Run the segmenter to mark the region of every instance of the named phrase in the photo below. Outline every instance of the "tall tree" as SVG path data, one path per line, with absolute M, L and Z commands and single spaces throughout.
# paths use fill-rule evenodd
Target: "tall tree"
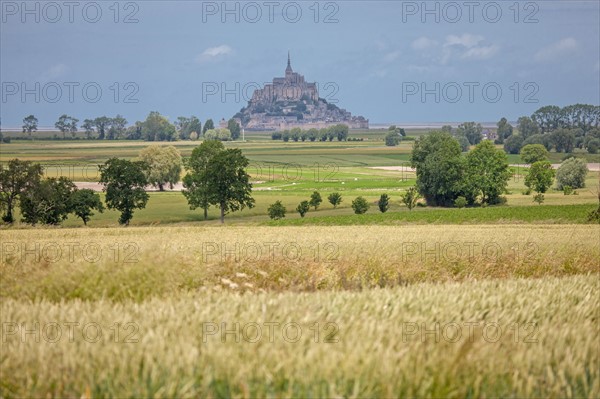
M 471 145 L 476 145 L 481 141 L 483 137 L 482 133 L 483 129 L 481 124 L 473 122 L 465 122 L 459 125 L 457 130 L 457 134 L 465 136 Z
M 32 133 L 38 130 L 38 119 L 33 115 L 29 115 L 23 119 L 23 124 L 22 129 L 24 133 L 27 132 L 30 138 L 32 137 Z
M 416 168 L 417 182 L 417 188 L 430 206 L 452 206 L 461 189 L 461 182 L 464 171 L 464 162 L 461 156 L 461 149 L 458 141 L 449 134 L 444 132 L 436 131 L 425 136 L 421 136 L 415 141 L 411 156 L 411 166 Z
M 535 111 L 532 115 L 531 119 L 537 123 L 541 130 L 542 134 L 545 133 L 550 132 L 562 126 L 562 122 L 563 114 L 559 106 L 544 106 Z
M 63 113 L 55 124 L 55 128 L 62 132 L 64 140 L 66 133 L 70 133 L 74 139 L 78 129 L 77 128 L 77 124 L 79 120 Z
M 504 151 L 496 149 L 491 141 L 486 140 L 480 143 L 466 155 L 466 164 L 465 177 L 463 191 L 469 203 L 473 204 L 476 198 L 481 197 L 481 204 L 496 204 L 500 202 L 500 197 L 506 190 L 507 184 L 511 176 L 507 156 Z
M 499 144 L 503 144 L 505 139 L 506 139 L 513 134 L 513 126 L 509 123 L 508 123 L 507 119 L 503 117 L 497 124 L 497 137 L 496 142 Z
M 118 139 L 124 136 L 126 131 L 127 120 L 121 115 L 116 115 L 115 117 L 110 119 L 108 126 L 109 126 L 107 137 L 108 140 L 113 140 Z
M 167 183 L 172 188 L 179 181 L 182 168 L 182 159 L 178 150 L 173 146 L 151 145 L 140 151 L 139 158 L 148 165 L 146 172 L 148 183 L 156 187 L 161 191 L 164 191 L 164 187 Z
M 112 158 L 99 167 L 100 171 L 100 182 L 104 187 L 103 191 L 106 191 L 106 204 L 109 209 L 115 209 L 121 212 L 119 220 L 119 224 L 127 226 L 132 218 L 135 209 L 144 209 L 150 196 L 145 192 L 145 186 L 148 184 L 146 174 L 147 165 L 141 161 L 130 161 L 116 158 Z
M 168 119 L 160 114 L 159 112 L 154 111 L 151 112 L 143 123 L 142 132 L 143 138 L 147 141 L 173 141 L 176 137 L 176 129 L 174 125 L 170 123 Z
M 110 127 L 111 119 L 105 116 L 101 116 L 103 117 L 98 117 L 94 119 L 94 124 L 97 130 L 98 134 L 97 140 L 101 140 L 105 139 L 106 134 L 106 130 Z
M 33 164 L 28 161 L 22 161 L 18 159 L 14 159 L 9 161 L 7 166 L 0 164 L 0 202 L 6 213 L 2 217 L 3 221 L 7 223 L 13 223 L 14 219 L 13 212 L 16 201 L 25 190 L 38 185 L 41 179 L 43 172 L 42 166 L 38 164 Z
M 208 166 L 214 157 L 220 152 L 225 150 L 223 143 L 217 140 L 207 140 L 193 150 L 190 158 L 186 160 L 185 165 L 188 172 L 183 179 L 183 184 L 184 188 L 183 193 L 186 198 L 191 209 L 202 208 L 204 211 L 204 219 L 206 220 L 208 216 L 208 209 L 211 203 L 210 191 L 208 185 Z
M 522 138 L 526 139 L 531 136 L 539 133 L 540 131 L 538 124 L 532 119 L 528 117 L 524 116 L 518 119 L 517 124 L 517 128 Z
M 203 128 L 202 129 L 202 134 L 204 135 L 206 132 L 207 131 L 215 128 L 214 123 L 212 119 L 208 119 L 205 123 Z
M 50 225 L 57 225 L 67 218 L 68 214 L 70 213 L 71 197 L 76 188 L 73 182 L 64 176 L 57 178 L 48 178 L 40 181 L 34 185 L 29 185 L 20 196 L 20 208 L 23 222 L 34 225 L 40 223 Z
M 86 136 L 87 139 L 91 139 L 92 135 L 95 131 L 95 127 L 94 120 L 89 119 L 85 119 L 82 125 L 80 126 L 84 129 Z
M 228 122 L 227 128 L 231 133 L 232 140 L 236 140 L 239 138 L 241 130 L 240 126 L 236 120 L 232 119 L 231 118 Z
M 249 164 L 249 160 L 243 155 L 240 149 L 227 149 L 216 154 L 208 164 L 207 173 L 207 186 L 209 190 L 209 195 L 211 203 L 219 207 L 221 223 L 224 223 L 224 218 L 225 214 L 243 209 L 246 207 L 252 208 L 255 202 L 251 195 L 252 187 L 251 183 L 249 182 L 250 178 L 245 169 Z

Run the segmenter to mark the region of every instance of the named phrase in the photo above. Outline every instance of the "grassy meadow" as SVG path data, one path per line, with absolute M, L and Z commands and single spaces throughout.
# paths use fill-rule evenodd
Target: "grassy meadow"
M 181 192 L 152 192 L 146 209 L 136 211 L 130 227 L 119 227 L 114 210 L 95 215 L 86 227 L 71 215 L 59 228 L 18 224 L 0 229 L 0 398 L 201 397 L 211 398 L 296 397 L 526 397 L 593 398 L 600 397 L 600 225 L 587 222 L 586 213 L 598 206 L 599 172 L 588 172 L 586 187 L 573 196 L 552 189 L 541 206 L 522 193 L 524 167 L 514 167 L 506 205 L 460 209 L 418 207 L 410 211 L 400 202 L 400 195 L 416 181 L 412 171 L 376 169 L 385 166 L 407 166 L 412 144 L 409 140 L 394 148 L 383 146 L 383 131 L 354 131 L 350 137 L 363 137 L 363 142 L 292 143 L 272 142 L 268 133 L 246 134 L 247 143 L 226 143 L 240 148 L 250 160 L 256 207 L 227 215 L 222 226 L 214 208 L 205 222 L 201 210 L 190 210 Z M 96 166 L 112 156 L 135 158 L 146 142 L 31 141 L 14 140 L 0 147 L 0 163 L 16 157 L 45 164 L 47 176 L 67 176 L 76 182 L 97 182 Z M 325 201 L 301 219 L 294 209 L 316 189 Z M 289 211 L 284 219 L 272 222 L 266 214 L 268 205 L 280 199 Z M 350 206 L 353 197 L 364 196 L 372 206 L 365 215 L 354 215 Z M 382 215 L 375 203 L 383 192 L 391 195 L 391 209 Z M 334 210 L 325 197 L 335 190 L 343 195 L 343 203 Z M 184 157 L 199 143 L 174 142 Z M 552 153 L 552 162 L 559 162 L 562 154 Z M 518 156 L 509 156 L 510 163 L 519 164 Z

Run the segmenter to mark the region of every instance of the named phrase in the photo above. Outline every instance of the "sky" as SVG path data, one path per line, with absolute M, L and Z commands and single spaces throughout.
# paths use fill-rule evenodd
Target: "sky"
M 0 1 L 0 37 L 1 122 L 3 128 L 20 127 L 25 116 L 35 114 L 41 127 L 51 127 L 63 113 L 81 119 L 122 114 L 130 123 L 144 119 L 150 111 L 158 111 L 173 120 L 180 116 L 198 115 L 200 120 L 230 118 L 246 104 L 255 89 L 284 74 L 289 50 L 293 69 L 318 85 L 320 96 L 353 113 L 368 118 L 371 124 L 433 122 L 496 121 L 503 117 L 513 121 L 545 105 L 600 104 L 600 1 L 588 1 L 274 1 L 240 2 L 166 1 L 27 2 Z

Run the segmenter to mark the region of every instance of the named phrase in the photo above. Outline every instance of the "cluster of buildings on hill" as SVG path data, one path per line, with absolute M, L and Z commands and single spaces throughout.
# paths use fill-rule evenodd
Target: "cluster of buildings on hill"
M 369 121 L 361 116 L 353 116 L 349 111 L 340 108 L 319 97 L 317 83 L 306 82 L 304 76 L 292 70 L 289 54 L 284 77 L 274 78 L 271 84 L 267 84 L 261 89 L 255 90 L 252 97 L 247 106 L 237 113 L 234 117 L 242 127 L 248 130 L 283 130 L 298 127 L 305 129 L 314 128 L 322 128 L 338 124 L 346 124 L 350 128 L 369 128 Z

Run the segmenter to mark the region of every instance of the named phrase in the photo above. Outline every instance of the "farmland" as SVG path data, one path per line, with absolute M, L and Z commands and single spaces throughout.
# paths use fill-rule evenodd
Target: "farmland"
M 1 318 L 0 397 L 382 397 L 599 397 L 600 387 L 598 339 L 600 255 L 600 227 L 585 218 L 597 206 L 598 172 L 588 172 L 586 187 L 573 196 L 550 189 L 542 206 L 523 194 L 525 167 L 513 167 L 506 205 L 459 209 L 417 207 L 410 212 L 400 201 L 400 194 L 416 183 L 414 171 L 373 169 L 382 166 L 406 166 L 412 143 L 406 142 L 395 148 L 385 147 L 374 133 L 353 133 L 371 140 L 345 143 L 273 143 L 266 134 L 251 137 L 248 142 L 232 144 L 249 157 L 256 207 L 226 215 L 224 226 L 219 224 L 217 210 L 211 208 L 206 222 L 200 210 L 191 211 L 180 191 L 151 192 L 147 208 L 135 212 L 131 226 L 118 228 L 116 211 L 94 215 L 86 227 L 71 215 L 60 227 L 34 227 L 19 223 L 1 229 L 0 280 Z M 134 159 L 147 142 L 15 141 L 2 145 L 1 162 L 17 157 L 45 164 L 47 176 L 63 175 L 79 182 L 97 182 L 96 166 L 112 156 Z M 316 190 L 324 194 L 325 203 L 302 219 L 292 209 Z M 277 199 L 289 209 L 282 220 L 270 221 L 265 210 Z M 350 201 L 361 194 L 372 206 L 365 215 L 354 215 Z M 374 204 L 382 192 L 391 195 L 391 209 L 383 215 Z M 337 190 L 344 198 L 337 210 L 325 201 L 328 194 Z M 175 142 L 184 157 L 199 143 Z

